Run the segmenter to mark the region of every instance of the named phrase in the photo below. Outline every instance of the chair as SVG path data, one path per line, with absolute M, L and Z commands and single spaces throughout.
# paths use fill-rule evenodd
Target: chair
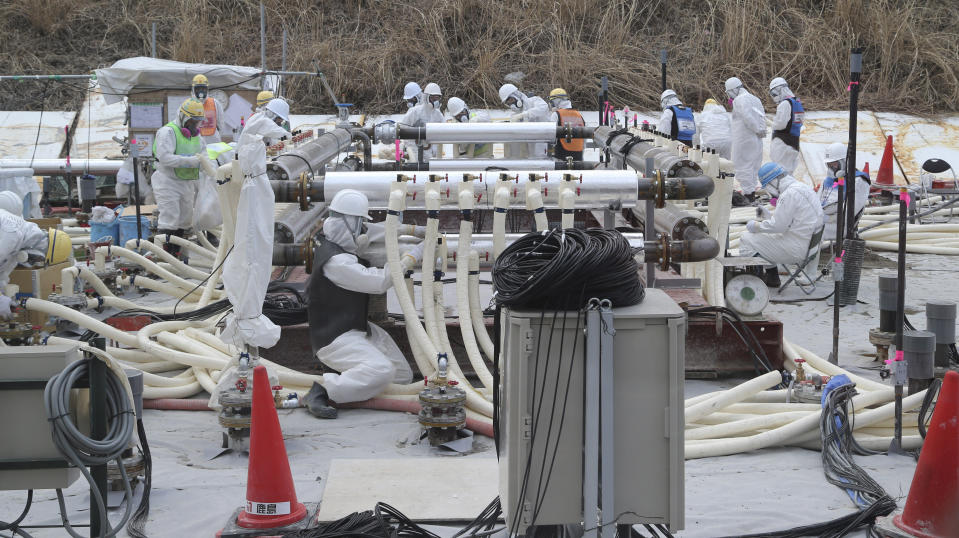
M 935 195 L 940 195 L 946 200 L 959 194 L 959 179 L 949 163 L 941 159 L 933 158 L 925 161 L 922 165 L 923 172 L 920 176 L 920 194 L 918 202 L 919 210 L 925 209 L 932 209 L 933 204 L 929 199 Z M 934 188 L 934 182 L 939 178 L 935 175 L 950 171 L 952 175 L 952 189 Z M 949 216 L 938 220 L 933 214 L 924 219 L 920 218 L 920 224 L 949 222 L 953 216 L 953 207 L 950 207 Z
M 789 284 L 794 282 L 806 295 L 812 294 L 816 289 L 816 284 L 819 278 L 813 278 L 806 273 L 806 267 L 819 253 L 820 245 L 825 228 L 825 223 L 817 232 L 813 234 L 810 240 L 806 255 L 801 262 L 793 264 L 786 263 L 782 264 L 790 275 L 788 279 L 777 289 L 780 294 Z M 799 275 L 803 276 L 809 284 L 803 284 L 798 279 Z

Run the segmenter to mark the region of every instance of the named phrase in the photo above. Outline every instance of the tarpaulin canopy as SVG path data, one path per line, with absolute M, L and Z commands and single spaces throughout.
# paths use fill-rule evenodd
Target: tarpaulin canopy
M 180 89 L 189 90 L 194 76 L 201 73 L 208 78 L 210 90 L 218 89 L 235 90 L 261 90 L 261 69 L 253 67 L 188 63 L 145 57 L 135 57 L 117 61 L 110 67 L 96 70 L 96 75 L 107 105 L 121 101 L 134 88 L 143 91 L 162 89 Z

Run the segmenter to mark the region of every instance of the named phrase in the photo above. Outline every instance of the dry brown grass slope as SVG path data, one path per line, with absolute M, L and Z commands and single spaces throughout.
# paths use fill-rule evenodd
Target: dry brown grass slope
M 321 62 L 337 93 L 370 113 L 399 109 L 400 88 L 409 80 L 439 82 L 447 96 L 459 95 L 469 103 L 497 106 L 496 90 L 508 72 L 526 72 L 524 89 L 542 94 L 563 85 L 581 108 L 593 108 L 599 76 L 608 75 L 612 83 L 611 98 L 616 106 L 657 107 L 660 88 L 658 50 L 664 47 L 670 51 L 669 84 L 697 109 L 707 97 L 720 95 L 724 78 L 735 74 L 763 98 L 770 78 L 784 75 L 810 109 L 835 109 L 847 106 L 848 54 L 852 46 L 865 46 L 862 106 L 869 109 L 920 112 L 956 111 L 959 106 L 959 4 L 956 0 L 840 0 L 825 2 L 806 0 L 527 0 L 505 1 L 481 0 L 267 0 L 270 68 L 279 68 L 281 31 L 285 26 L 290 36 L 288 67 L 311 71 L 313 59 Z M 259 65 L 258 2 L 253 0 L 4 0 L 0 5 L 0 73 L 81 73 L 124 57 L 149 54 L 150 23 L 158 22 L 160 57 L 186 61 Z M 0 82 L 0 109 L 75 108 L 84 93 L 69 85 Z M 299 111 L 330 111 L 330 103 L 317 80 L 294 79 L 287 88 Z

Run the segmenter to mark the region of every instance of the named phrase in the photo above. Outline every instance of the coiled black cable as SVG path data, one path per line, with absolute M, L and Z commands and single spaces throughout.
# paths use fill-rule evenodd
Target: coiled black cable
M 641 302 L 645 293 L 638 277 L 638 265 L 628 241 L 617 231 L 597 229 L 586 230 L 572 229 L 563 230 L 556 228 L 548 231 L 527 234 L 507 247 L 496 260 L 492 272 L 495 300 L 500 305 L 529 308 L 544 308 L 556 310 L 578 310 L 585 306 L 583 298 L 596 297 L 608 298 L 615 306 L 629 306 Z

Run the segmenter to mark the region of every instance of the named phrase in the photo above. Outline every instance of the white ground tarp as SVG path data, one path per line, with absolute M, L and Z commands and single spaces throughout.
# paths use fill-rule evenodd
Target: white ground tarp
M 135 57 L 117 61 L 110 68 L 96 69 L 96 75 L 107 105 L 121 101 L 134 87 L 142 90 L 155 89 L 180 89 L 189 90 L 194 75 L 203 74 L 209 79 L 210 90 L 227 87 L 233 90 L 257 90 L 261 89 L 260 68 L 226 65 L 195 64 L 143 57 Z

